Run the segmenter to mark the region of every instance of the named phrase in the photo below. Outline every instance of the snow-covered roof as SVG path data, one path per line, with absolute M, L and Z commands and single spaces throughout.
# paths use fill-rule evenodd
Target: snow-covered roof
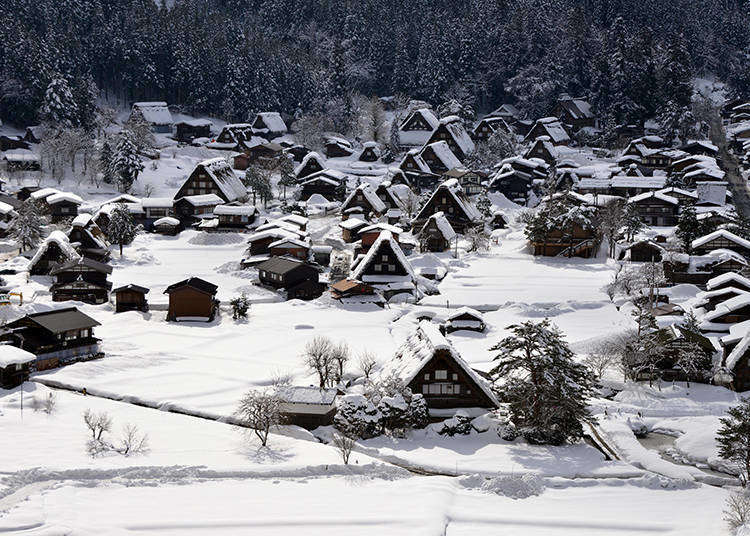
M 133 104 L 133 110 L 139 110 L 141 113 L 145 121 L 154 125 L 170 125 L 174 122 L 166 102 L 155 101 L 153 102 L 137 102 Z
M 306 226 L 309 222 L 309 218 L 296 214 L 287 214 L 278 219 L 278 221 L 291 223 L 300 227 Z
M 424 232 L 424 230 L 433 220 L 445 240 L 450 241 L 454 239 L 456 235 L 455 231 L 447 219 L 442 211 L 431 214 L 420 232 Z
M 368 183 L 362 183 L 353 190 L 342 205 L 342 208 L 348 207 L 355 199 L 358 193 L 361 193 L 365 198 L 373 211 L 380 213 L 384 212 L 387 209 L 384 203 L 378 196 L 372 186 Z
M 454 199 L 457 204 L 464 212 L 470 221 L 481 221 L 482 215 L 465 194 L 457 179 L 450 179 L 443 182 L 433 193 L 428 201 L 415 219 L 420 219 L 429 217 L 425 212 L 431 204 L 433 198 L 443 192 L 448 192 Z
M 225 202 L 223 199 L 217 195 L 213 193 L 208 194 L 185 196 L 179 199 L 184 200 L 189 203 L 194 207 L 215 205 L 219 205 Z
M 420 108 L 411 112 L 404 120 L 400 126 L 401 129 L 414 115 L 420 115 L 429 126 L 431 131 L 435 129 L 439 125 L 440 121 L 433 112 L 433 111 L 428 108 Z
M 260 118 L 266 126 L 266 127 L 270 132 L 279 133 L 283 133 L 287 132 L 287 127 L 281 116 L 278 112 L 261 112 L 256 114 L 256 119 Z
M 725 172 L 717 168 L 700 166 L 699 168 L 684 174 L 685 179 L 689 179 L 698 176 L 708 176 L 719 181 L 725 179 Z
M 731 242 L 733 242 L 742 247 L 750 249 L 750 241 L 744 239 L 731 232 L 724 229 L 720 229 L 697 239 L 692 242 L 692 248 L 695 249 L 717 238 L 723 238 Z
M 351 217 L 343 221 L 338 224 L 342 229 L 350 230 L 354 230 L 368 225 L 368 223 L 358 218 Z
M 142 198 L 141 204 L 143 208 L 163 208 L 172 207 L 174 203 L 174 199 L 169 197 L 150 197 L 148 198 Z
M 136 197 L 129 194 L 120 194 L 103 202 L 99 204 L 100 207 L 105 205 L 119 203 L 127 203 L 125 204 L 134 203 L 141 203 L 141 199 Z
M 276 241 L 269 244 L 268 248 L 279 248 L 283 247 L 288 248 L 304 248 L 309 249 L 311 245 L 310 241 L 306 240 L 302 240 L 295 238 L 291 238 L 287 237 Z
M 415 274 L 411 265 L 397 242 L 393 237 L 390 231 L 382 231 L 365 255 L 357 264 L 350 277 L 352 279 L 364 280 L 362 278 L 365 270 L 376 257 L 380 248 L 385 244 L 389 244 L 392 250 L 412 281 L 415 279 Z
M 427 148 L 431 148 L 435 155 L 441 162 L 444 167 L 448 170 L 462 166 L 461 162 L 445 141 L 439 141 L 428 144 L 424 147 L 419 154 L 419 155 L 425 163 L 427 169 L 422 171 L 432 172 L 424 158 L 423 154 Z
M 448 116 L 441 119 L 440 122 L 448 131 L 455 142 L 464 154 L 467 155 L 474 151 L 475 145 L 469 134 L 463 126 L 458 116 Z
M 241 215 L 250 216 L 254 215 L 257 211 L 256 206 L 246 205 L 217 205 L 213 211 L 214 215 Z
M 178 226 L 180 223 L 178 219 L 171 217 L 163 217 L 154 221 L 153 224 L 155 226 L 159 226 L 163 225 L 170 226 Z
M 0 344 L 0 368 L 4 368 L 10 365 L 29 363 L 36 359 L 35 355 L 27 351 L 8 344 Z
M 71 244 L 66 234 L 60 230 L 56 230 L 51 232 L 49 236 L 42 243 L 28 265 L 29 269 L 36 264 L 39 260 L 46 252 L 50 245 L 50 244 L 55 243 L 67 258 L 69 261 L 80 257 Z
M 718 304 L 715 310 L 708 313 L 702 318 L 702 324 L 709 323 L 718 318 L 732 312 L 736 311 L 745 307 L 750 306 L 750 293 L 743 293 Z
M 310 160 L 316 160 L 322 169 L 326 168 L 325 164 L 325 160 L 318 152 L 312 151 L 305 155 L 298 166 L 294 170 L 294 175 L 298 177 Z
M 403 229 L 397 226 L 392 225 L 385 223 L 376 223 L 367 226 L 363 228 L 359 231 L 359 234 L 369 233 L 375 231 L 388 231 L 395 235 L 401 235 L 404 231 Z
M 60 193 L 59 189 L 48 187 L 47 188 L 43 188 L 33 192 L 29 195 L 32 199 L 37 200 L 45 198 L 50 196 L 54 194 Z
M 537 120 L 536 123 L 542 127 L 550 138 L 555 143 L 560 143 L 571 140 L 559 119 L 555 117 L 547 117 Z
M 295 404 L 306 404 L 323 405 L 328 406 L 333 404 L 338 392 L 336 388 L 321 388 L 314 386 L 280 386 L 277 391 L 278 395 L 284 403 Z
M 220 190 L 229 202 L 246 197 L 247 193 L 247 189 L 235 173 L 228 161 L 223 156 L 203 161 L 197 165 L 203 167 Z
M 475 309 L 468 307 L 461 307 L 448 316 L 446 320 L 449 321 L 464 315 L 468 315 L 483 321 L 484 320 L 483 316 L 480 312 Z
M 68 202 L 73 203 L 79 205 L 83 203 L 82 198 L 75 194 L 68 192 L 60 192 L 51 195 L 46 198 L 46 200 L 49 205 L 53 205 L 62 202 Z
M 667 203 L 675 205 L 679 205 L 679 200 L 671 196 L 661 193 L 659 191 L 651 192 L 645 192 L 641 194 L 633 196 L 627 199 L 627 203 L 635 203 L 649 199 L 658 199 Z
M 436 352 L 441 350 L 446 352 L 463 371 L 482 391 L 495 406 L 499 406 L 499 402 L 488 383 L 476 373 L 460 355 L 446 337 L 442 335 L 436 325 L 428 321 L 421 321 L 414 332 L 408 336 L 406 340 L 399 348 L 395 356 L 382 367 L 380 374 L 381 378 L 395 376 L 400 378 L 406 386 L 414 379 L 433 358 Z
M 0 202 L 0 215 L 6 215 L 12 213 L 14 210 L 13 206 L 9 204 L 2 202 Z
M 705 287 L 710 291 L 715 289 L 718 287 L 730 282 L 739 284 L 747 288 L 750 288 L 750 279 L 747 278 L 735 272 L 726 272 L 708 280 Z

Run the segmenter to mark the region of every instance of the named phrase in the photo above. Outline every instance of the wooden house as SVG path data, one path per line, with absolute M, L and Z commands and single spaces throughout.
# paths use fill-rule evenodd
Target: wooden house
M 334 136 L 328 136 L 324 141 L 324 151 L 327 158 L 347 157 L 351 156 L 354 152 L 351 142 L 343 138 Z
M 106 262 L 110 256 L 109 244 L 104 233 L 92 219 L 91 215 L 87 214 L 81 214 L 74 219 L 70 228 L 67 233 L 68 240 L 78 254 L 99 262 Z
M 426 144 L 433 132 L 439 125 L 439 120 L 429 108 L 420 108 L 414 110 L 406 116 L 399 126 L 399 144 L 404 147 L 420 147 Z
M 499 130 L 513 134 L 513 130 L 503 118 L 499 117 L 493 117 L 487 116 L 478 122 L 472 131 L 472 136 L 475 141 L 480 142 L 486 142 L 493 134 Z
M 413 226 L 419 228 L 423 226 L 431 215 L 441 211 L 452 227 L 456 232 L 463 233 L 469 228 L 476 226 L 482 222 L 482 216 L 465 194 L 456 179 L 451 179 L 444 182 L 435 190 L 430 198 L 421 209 L 412 222 Z
M 258 227 L 255 232 L 248 237 L 247 244 L 250 244 L 246 253 L 250 256 L 254 256 L 266 254 L 270 254 L 269 248 L 271 244 L 282 239 L 302 239 L 304 240 L 308 238 L 308 234 L 303 232 L 291 225 L 274 222 L 263 226 Z
M 360 255 L 353 262 L 350 279 L 357 280 L 370 284 L 382 292 L 387 300 L 395 294 L 404 293 L 417 293 L 416 277 L 413 269 L 398 243 L 390 231 L 382 231 L 378 237 L 368 250 L 366 254 Z
M 174 208 L 174 199 L 170 197 L 164 197 L 158 198 L 153 197 L 149 198 L 142 198 L 141 205 L 143 212 L 143 217 L 144 227 L 149 230 L 154 222 L 159 219 L 166 217 L 172 217 L 175 215 Z
M 0 336 L 0 340 L 34 354 L 36 358 L 32 366 L 34 370 L 44 370 L 83 360 L 92 359 L 103 356 L 99 346 L 100 340 L 94 336 L 94 328 L 101 324 L 74 307 L 29 314 L 5 325 Z
M 332 298 L 347 303 L 353 302 L 358 303 L 371 303 L 382 304 L 383 300 L 376 290 L 374 286 L 358 281 L 349 279 L 345 279 L 330 285 L 330 293 Z
M 657 362 L 660 377 L 667 381 L 705 381 L 709 378 L 713 359 L 716 349 L 709 339 L 699 333 L 692 332 L 677 324 L 658 330 L 657 335 L 662 345 L 661 359 Z M 679 367 L 680 354 L 687 349 L 694 347 L 698 348 L 703 358 L 698 360 L 696 372 L 687 373 Z
M 223 149 L 235 149 L 240 142 L 249 142 L 252 138 L 252 125 L 248 123 L 237 123 L 235 124 L 228 124 L 223 127 L 215 142 L 210 145 L 214 148 Z
M 729 331 L 730 325 L 750 320 L 750 293 L 744 293 L 728 299 L 717 304 L 714 310 L 704 315 L 701 320 L 701 331 Z
M 656 243 L 650 240 L 640 240 L 628 246 L 622 253 L 621 259 L 628 260 L 632 262 L 661 262 L 665 251 L 663 247 Z
M 80 258 L 68 238 L 62 231 L 56 230 L 51 233 L 42 243 L 39 247 L 29 263 L 28 268 L 30 275 L 49 275 L 54 266 Z
M 7 171 L 41 171 L 41 162 L 38 155 L 30 151 L 16 150 L 18 151 L 8 152 L 2 155 L 2 159 L 5 163 Z
M 595 117 L 591 109 L 591 105 L 584 99 L 576 98 L 565 96 L 557 101 L 552 113 L 557 118 L 574 133 L 584 127 L 594 128 L 596 123 Z
M 214 210 L 223 203 L 222 198 L 215 194 L 211 194 L 193 195 L 186 196 L 176 199 L 174 204 L 175 214 L 177 218 L 186 223 L 192 223 L 198 220 L 209 218 L 213 218 Z
M 319 153 L 312 151 L 307 154 L 302 160 L 300 164 L 295 168 L 294 173 L 295 177 L 299 180 L 306 178 L 325 169 L 325 161 Z
M 439 142 L 445 142 L 459 161 L 463 162 L 475 149 L 475 145 L 470 136 L 463 126 L 462 122 L 458 116 L 449 116 L 440 119 L 438 127 L 433 132 L 425 145 L 427 146 Z
M 252 122 L 252 134 L 263 137 L 269 140 L 285 135 L 288 131 L 286 124 L 281 116 L 278 112 L 258 112 L 255 116 Z
M 294 144 L 287 148 L 286 147 L 286 152 L 290 155 L 295 162 L 301 162 L 305 156 L 311 152 L 308 148 L 300 144 Z
M 28 142 L 24 140 L 17 136 L 12 136 L 0 135 L 0 151 L 29 150 L 30 146 Z
M 478 372 L 471 368 L 449 341 L 442 335 L 436 325 L 428 321 L 422 321 L 397 351 L 395 356 L 383 366 L 380 372 L 380 378 L 397 377 L 416 394 L 421 394 L 425 399 L 432 418 L 439 420 L 449 417 L 458 409 L 476 410 L 476 415 L 499 407 L 499 402 L 487 381 L 482 378 Z
M 547 137 L 553 145 L 569 145 L 571 140 L 570 137 L 558 118 L 554 117 L 546 117 L 536 121 L 533 126 L 525 136 L 524 141 L 530 143 L 541 137 Z
M 107 302 L 112 284 L 106 279 L 112 272 L 112 267 L 85 257 L 81 257 L 58 265 L 51 270 L 50 274 L 56 278 L 50 289 L 53 301 L 77 301 L 97 305 Z
M 385 223 L 376 223 L 374 224 L 370 224 L 359 230 L 360 243 L 360 247 L 355 249 L 358 253 L 367 251 L 377 240 L 382 232 L 386 231 L 390 232 L 395 242 L 400 243 L 400 237 L 405 231 L 400 227 Z
M 403 204 L 399 196 L 393 186 L 390 180 L 385 180 L 379 184 L 375 190 L 375 192 L 378 197 L 384 204 L 387 209 L 403 209 Z
M 381 155 L 381 151 L 380 146 L 377 142 L 370 141 L 363 144 L 363 149 L 358 157 L 359 161 L 368 162 L 375 162 L 379 160 Z
M 196 277 L 192 277 L 171 285 L 163 292 L 169 296 L 169 306 L 166 320 L 171 321 L 204 321 L 208 322 L 213 320 L 218 309 L 219 303 L 216 297 L 218 286 Z
M 628 199 L 627 203 L 635 206 L 642 220 L 646 225 L 653 226 L 673 226 L 677 224 L 680 208 L 680 204 L 679 200 L 668 195 L 655 192 L 646 192 L 639 195 L 634 196 Z
M 353 190 L 341 206 L 341 214 L 361 213 L 366 216 L 372 214 L 376 216 L 380 216 L 386 212 L 387 208 L 385 204 L 378 196 L 374 188 L 368 183 L 362 183 Z M 362 209 L 357 211 L 356 209 Z
M 485 332 L 486 326 L 483 315 L 478 311 L 472 308 L 466 307 L 461 307 L 449 315 L 443 325 L 443 330 L 447 333 L 451 333 L 455 331 L 463 330 L 479 332 Z
M 311 244 L 309 240 L 294 238 L 283 238 L 269 244 L 268 249 L 271 256 L 276 257 L 290 257 L 305 261 L 309 260 L 311 253 Z
M 510 123 L 521 119 L 521 113 L 513 104 L 505 103 L 500 106 L 491 112 L 487 117 L 496 117 L 501 118 Z
M 277 289 L 285 289 L 288 299 L 314 299 L 321 295 L 322 289 L 319 283 L 319 273 L 313 266 L 302 261 L 284 257 L 273 257 L 259 264 L 258 269 L 260 283 Z
M 0 200 L 0 237 L 4 237 L 7 236 L 8 232 L 17 213 L 13 206 Z
M 257 214 L 257 210 L 255 206 L 247 205 L 218 205 L 213 210 L 214 217 L 218 218 L 218 226 L 223 229 L 227 228 L 232 229 L 244 229 L 255 221 Z
M 171 133 L 173 124 L 173 119 L 169 110 L 166 102 L 156 101 L 150 102 L 137 102 L 133 104 L 131 112 L 131 119 L 138 116 L 150 125 L 152 131 L 156 133 Z
M 450 249 L 456 237 L 456 233 L 450 223 L 445 216 L 443 212 L 438 212 L 431 215 L 424 224 L 419 232 L 420 251 L 440 252 L 445 251 Z
M 341 194 L 345 189 L 348 179 L 347 175 L 337 170 L 326 169 L 306 176 L 304 180 L 299 183 L 299 200 L 306 201 L 312 196 L 317 194 L 323 197 L 328 201 L 332 201 L 339 200 Z
M 548 233 L 545 241 L 531 241 L 533 247 L 535 256 L 581 257 L 584 258 L 590 258 L 595 256 L 597 252 L 599 244 L 599 237 L 595 229 L 586 228 L 576 223 L 573 227 L 565 232 L 561 229 L 554 229 Z
M 180 233 L 183 224 L 176 218 L 168 216 L 155 220 L 152 225 L 152 230 L 154 233 L 168 236 L 175 236 Z
M 219 157 L 199 162 L 174 196 L 175 201 L 188 196 L 202 196 L 212 194 L 219 197 L 223 203 L 229 203 L 237 201 L 245 201 L 247 197 L 247 189 L 236 175 L 226 159 Z
M 750 242 L 724 229 L 720 229 L 697 239 L 692 242 L 692 249 L 695 255 L 702 255 L 718 249 L 725 249 L 733 251 L 741 255 L 746 259 L 750 259 Z
M 20 385 L 28 379 L 33 364 L 37 357 L 32 353 L 8 344 L 0 344 L 0 389 L 12 389 Z
M 740 289 L 732 287 L 727 287 L 708 291 L 700 293 L 697 300 L 694 305 L 695 308 L 700 308 L 707 312 L 714 311 L 718 305 L 730 299 L 740 295 L 747 294 L 747 290 Z
M 486 178 L 486 174 L 475 171 L 472 171 L 462 167 L 463 168 L 454 168 L 444 173 L 442 177 L 445 180 L 456 179 L 459 183 L 466 195 L 477 195 L 485 190 L 481 182 Z
M 115 312 L 137 311 L 148 312 L 148 304 L 146 296 L 149 292 L 148 288 L 133 284 L 129 284 L 112 290 L 112 292 L 115 296 Z
M 342 239 L 347 243 L 355 242 L 358 238 L 358 234 L 360 230 L 371 224 L 359 218 L 355 217 L 350 217 L 338 224 L 342 231 Z
M 691 140 L 680 147 L 680 149 L 690 155 L 702 155 L 710 157 L 716 157 L 719 151 L 718 147 L 708 140 Z
M 524 159 L 538 158 L 550 165 L 555 165 L 558 157 L 558 151 L 547 136 L 543 136 L 536 139 L 531 146 L 523 155 Z
M 645 154 L 641 160 L 643 166 L 653 169 L 658 169 L 667 170 L 672 166 L 674 162 L 688 156 L 688 154 L 677 149 L 659 149 L 661 150 L 650 151 Z
M 46 197 L 46 202 L 49 207 L 51 222 L 59 222 L 68 219 L 75 218 L 78 214 L 78 207 L 84 202 L 81 198 L 75 194 L 64 192 L 58 192 Z
M 732 389 L 738 392 L 744 392 L 750 390 L 750 331 L 743 325 L 739 334 L 733 333 L 730 330 L 730 335 L 719 340 L 724 350 L 722 360 L 721 367 L 718 374 L 713 377 L 713 383 Z
M 499 210 L 495 210 L 489 223 L 493 230 L 501 229 L 505 229 L 508 225 L 508 220 L 506 216 Z
M 280 409 L 283 424 L 299 426 L 311 430 L 319 427 L 332 425 L 336 410 L 335 402 L 339 391 L 335 388 L 321 388 L 314 386 L 283 386 L 278 389 L 277 394 L 281 402 Z
M 192 120 L 186 120 L 175 123 L 175 140 L 184 143 L 191 143 L 198 138 L 210 138 L 211 134 L 211 129 L 213 125 L 210 120 L 200 119 L 194 119 Z
M 250 147 L 243 152 L 235 156 L 233 162 L 234 169 L 241 170 L 246 170 L 250 165 L 254 165 L 269 169 L 273 169 L 277 167 L 279 163 L 279 159 L 284 155 L 284 148 L 278 143 L 269 142 Z

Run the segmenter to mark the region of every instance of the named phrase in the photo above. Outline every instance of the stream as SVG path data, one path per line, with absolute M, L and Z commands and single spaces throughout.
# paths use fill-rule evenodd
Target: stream
M 674 464 L 695 467 L 707 475 L 714 478 L 731 479 L 734 484 L 736 478 L 732 475 L 714 470 L 702 463 L 691 463 L 680 455 L 676 450 L 674 446 L 677 436 L 656 432 L 650 432 L 647 436 L 643 437 L 637 438 L 638 442 L 646 449 L 657 452 L 664 460 Z

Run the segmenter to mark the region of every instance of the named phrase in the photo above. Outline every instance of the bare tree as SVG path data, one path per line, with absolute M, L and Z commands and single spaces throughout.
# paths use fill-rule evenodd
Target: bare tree
M 624 220 L 623 200 L 615 200 L 608 203 L 598 211 L 598 218 L 601 231 L 608 241 L 608 253 L 609 257 L 614 258 L 617 239 L 618 234 L 623 226 Z
M 332 375 L 334 362 L 333 359 L 333 344 L 327 337 L 321 336 L 317 336 L 306 343 L 304 354 L 304 361 L 306 366 L 312 371 L 318 375 L 320 389 L 328 386 Z
M 737 492 L 730 495 L 727 499 L 725 508 L 723 512 L 724 516 L 724 520 L 733 532 L 750 522 L 750 496 L 745 492 Z
M 690 389 L 690 378 L 695 376 L 701 371 L 707 360 L 706 354 L 699 345 L 693 342 L 690 342 L 679 349 L 675 366 L 681 369 L 685 375 L 686 379 L 687 388 Z
M 57 402 L 55 393 L 49 392 L 47 397 L 40 403 L 40 410 L 46 414 L 50 415 L 55 412 L 56 408 L 56 402 Z
M 357 441 L 352 437 L 348 435 L 337 432 L 335 431 L 332 442 L 333 444 L 339 452 L 345 465 L 348 465 L 350 456 Z
M 593 345 L 590 349 L 584 360 L 585 364 L 595 372 L 600 379 L 607 370 L 617 364 L 618 360 L 617 353 L 613 351 L 611 340 L 603 340 Z
M 358 364 L 359 370 L 363 373 L 366 382 L 370 382 L 370 378 L 377 364 L 373 354 L 366 350 L 359 355 L 358 360 Z
M 120 441 L 120 445 L 115 450 L 126 457 L 139 454 L 146 454 L 149 450 L 148 439 L 148 435 L 140 432 L 136 424 L 128 424 L 124 425 Z
M 247 392 L 240 401 L 236 414 L 241 420 L 243 425 L 252 429 L 260 441 L 262 446 L 266 446 L 271 428 L 281 423 L 281 399 L 275 389 L 270 389 L 261 391 L 253 390 Z
M 104 434 L 110 432 L 112 427 L 112 420 L 108 413 L 104 412 L 97 414 L 93 413 L 89 408 L 83 414 L 83 418 L 86 425 L 92 435 L 92 440 L 97 441 L 101 441 Z
M 664 272 L 662 263 L 650 262 L 643 265 L 638 271 L 642 286 L 648 289 L 648 302 L 649 308 L 653 308 L 658 288 L 667 282 Z
M 339 383 L 342 379 L 346 364 L 350 359 L 351 352 L 346 342 L 343 341 L 338 344 L 332 346 L 331 351 L 331 356 L 334 366 L 334 382 Z

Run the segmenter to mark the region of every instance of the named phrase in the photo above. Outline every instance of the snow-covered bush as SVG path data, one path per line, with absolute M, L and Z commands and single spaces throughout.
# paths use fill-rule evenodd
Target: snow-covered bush
M 498 428 L 498 436 L 505 441 L 512 441 L 516 439 L 519 435 L 517 430 L 515 426 L 512 422 L 508 422 L 503 426 Z
M 427 404 L 422 393 L 413 395 L 409 406 L 411 426 L 414 428 L 419 429 L 426 427 L 429 423 L 429 412 Z
M 381 415 L 381 429 L 386 433 L 399 437 L 403 437 L 410 424 L 410 416 L 409 407 L 402 395 L 397 393 L 393 396 L 388 396 L 381 398 L 377 408 Z
M 472 428 L 476 431 L 480 433 L 486 432 L 492 428 L 494 421 L 490 414 L 486 414 L 478 416 L 471 421 Z
M 247 314 L 250 306 L 250 303 L 245 293 L 243 293 L 239 296 L 234 298 L 229 302 L 232 308 L 232 319 L 237 320 L 247 318 Z
M 493 493 L 515 499 L 523 499 L 543 493 L 545 488 L 542 478 L 538 475 L 531 473 L 524 473 L 526 474 L 504 476 L 492 478 L 485 480 L 481 487 L 482 491 Z
M 458 435 L 466 435 L 470 433 L 472 429 L 471 422 L 471 417 L 464 410 L 460 410 L 451 418 L 446 420 L 442 423 L 442 427 L 439 431 L 439 434 L 451 436 Z
M 337 412 L 334 420 L 334 424 L 336 428 L 346 435 L 365 439 L 374 437 L 379 435 L 381 415 L 380 411 L 368 400 L 364 396 L 355 394 L 349 394 L 340 397 L 337 403 Z

